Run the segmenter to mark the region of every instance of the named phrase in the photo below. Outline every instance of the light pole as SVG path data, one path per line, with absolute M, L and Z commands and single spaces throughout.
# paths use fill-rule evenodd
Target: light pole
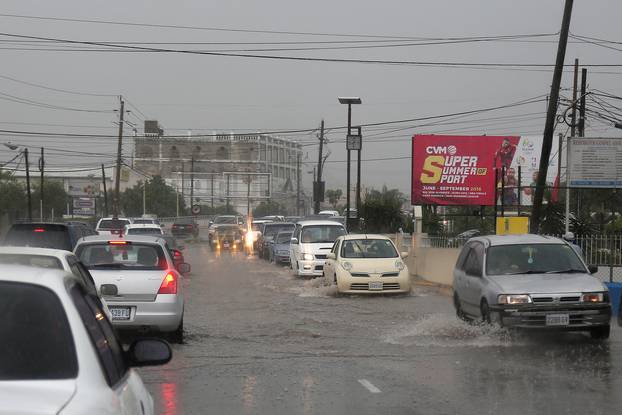
M 358 150 L 358 166 L 357 173 L 358 179 L 357 190 L 360 190 L 360 175 L 361 143 L 359 139 L 357 144 L 356 140 L 350 140 L 349 138 L 351 134 L 351 106 L 362 103 L 361 97 L 337 97 L 340 104 L 348 105 L 348 115 L 346 147 L 347 153 L 347 174 L 346 197 L 346 223 L 349 225 L 351 213 L 350 202 L 351 162 L 351 155 L 350 151 L 354 149 Z M 358 202 L 358 195 L 357 200 Z

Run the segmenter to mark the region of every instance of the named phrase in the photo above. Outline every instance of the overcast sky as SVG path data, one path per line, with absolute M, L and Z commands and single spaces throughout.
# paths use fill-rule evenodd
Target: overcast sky
M 118 99 L 112 95 L 122 94 L 131 104 L 128 120 L 136 123 L 140 134 L 144 117 L 160 120 L 167 134 L 208 133 L 215 131 L 313 129 L 324 119 L 328 130 L 330 156 L 324 169 L 328 188 L 345 186 L 344 130 L 330 130 L 346 123 L 346 107 L 338 105 L 337 96 L 360 96 L 364 103 L 353 108 L 354 125 L 408 119 L 498 106 L 548 94 L 553 68 L 532 68 L 528 70 L 477 69 L 377 64 L 296 61 L 165 53 L 65 51 L 70 47 L 82 49 L 87 46 L 25 42 L 23 38 L 1 36 L 0 130 L 115 135 Z M 403 46 L 409 38 L 436 38 L 530 34 L 554 34 L 559 31 L 564 4 L 562 0 L 379 1 L 359 0 L 320 0 L 309 2 L 287 0 L 171 1 L 41 1 L 3 0 L 3 14 L 232 29 L 310 33 L 305 35 L 146 27 L 0 17 L 1 33 L 98 42 L 204 42 L 245 43 L 232 45 L 156 45 L 172 49 L 235 50 L 358 46 L 354 49 L 234 52 L 286 56 L 369 60 L 554 64 L 558 37 L 554 35 L 506 41 Z M 545 101 L 461 118 L 448 125 L 417 126 L 418 122 L 364 128 L 364 159 L 395 158 L 363 163 L 363 185 L 397 187 L 408 195 L 410 186 L 410 161 L 402 158 L 410 156 L 410 137 L 415 133 L 539 135 L 544 129 Z M 49 147 L 49 167 L 91 167 L 112 162 L 116 144 L 113 138 L 51 136 L 31 138 L 4 133 L 0 142 Z M 584 0 L 575 2 L 571 27 L 572 34 L 622 42 L 619 19 L 622 14 L 622 1 Z M 565 61 L 570 64 L 577 58 L 585 64 L 622 64 L 622 45 L 606 44 L 616 50 L 571 39 Z M 588 87 L 622 96 L 622 67 L 589 69 Z M 588 135 L 614 135 L 617 131 L 594 119 L 588 121 Z M 58 89 L 112 96 L 91 96 L 62 93 L 16 82 L 5 77 Z M 317 158 L 317 145 L 306 145 L 307 172 Z M 317 143 L 314 133 L 288 135 L 304 144 Z M 60 156 L 60 149 L 106 154 Z M 16 154 L 5 148 L 0 150 L 0 165 Z M 47 104 L 43 107 L 16 102 L 16 97 Z M 573 76 L 566 72 L 561 87 L 570 88 Z M 287 43 L 281 42 L 333 42 L 339 40 L 359 43 Z M 22 50 L 54 47 L 63 51 Z M 104 112 L 71 111 L 65 108 L 108 111 Z M 622 101 L 607 101 L 622 108 Z M 381 48 L 359 47 L 383 44 Z M 333 35 L 373 35 L 377 37 Z

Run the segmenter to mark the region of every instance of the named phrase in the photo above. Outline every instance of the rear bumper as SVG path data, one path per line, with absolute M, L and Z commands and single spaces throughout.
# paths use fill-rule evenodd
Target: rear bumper
M 610 324 L 611 316 L 611 308 L 610 304 L 600 304 L 596 305 L 582 304 L 577 304 L 569 305 L 565 304 L 556 306 L 555 305 L 537 306 L 532 305 L 522 306 L 507 306 L 503 305 L 491 306 L 490 309 L 493 314 L 497 314 L 498 320 L 503 326 L 530 329 L 565 330 L 569 331 L 576 330 L 585 330 L 596 327 L 606 326 Z M 546 324 L 546 316 L 555 314 L 567 314 L 569 317 L 569 324 L 560 326 L 555 325 L 551 326 Z
M 106 298 L 109 309 L 117 307 L 130 307 L 130 320 L 111 320 L 114 327 L 120 329 L 147 329 L 165 332 L 175 331 L 178 327 L 182 318 L 184 307 L 182 296 L 169 294 L 158 294 L 154 302 L 118 301 L 108 298 Z

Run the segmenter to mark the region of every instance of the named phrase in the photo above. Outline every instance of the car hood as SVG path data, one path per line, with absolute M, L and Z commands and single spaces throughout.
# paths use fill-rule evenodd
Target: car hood
M 401 259 L 397 257 L 393 258 L 368 258 L 364 259 L 356 258 L 343 258 L 342 261 L 346 261 L 352 264 L 351 272 L 361 272 L 373 274 L 392 272 L 399 272 L 395 265 L 396 261 L 401 261 Z
M 588 292 L 605 291 L 606 287 L 597 279 L 588 274 L 528 274 L 526 275 L 510 275 L 488 276 L 489 279 L 499 285 L 503 293 L 531 293 L 535 294 Z
M 76 384 L 75 380 L 53 380 L 29 381 L 4 381 L 0 382 L 0 402 L 2 402 L 0 414 L 54 414 L 60 412 L 72 398 L 76 391 Z
M 335 242 L 330 242 L 326 243 L 300 243 L 301 252 L 309 253 L 314 254 L 328 254 L 331 250 Z

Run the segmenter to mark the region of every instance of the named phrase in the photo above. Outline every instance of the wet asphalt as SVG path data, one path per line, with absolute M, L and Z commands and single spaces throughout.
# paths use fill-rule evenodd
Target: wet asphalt
M 391 296 L 336 296 L 331 288 L 321 286 L 318 281 L 295 278 L 287 267 L 274 265 L 244 254 L 215 254 L 204 244 L 188 245 L 185 256 L 194 269 L 186 280 L 185 343 L 173 345 L 174 359 L 166 366 L 141 369 L 141 375 L 154 399 L 158 414 L 537 414 L 612 414 L 622 409 L 622 331 L 614 322 L 611 339 L 604 342 L 593 341 L 584 333 L 516 333 L 493 327 L 469 325 L 456 319 L 449 297 L 424 286 L 415 286 L 411 295 Z

